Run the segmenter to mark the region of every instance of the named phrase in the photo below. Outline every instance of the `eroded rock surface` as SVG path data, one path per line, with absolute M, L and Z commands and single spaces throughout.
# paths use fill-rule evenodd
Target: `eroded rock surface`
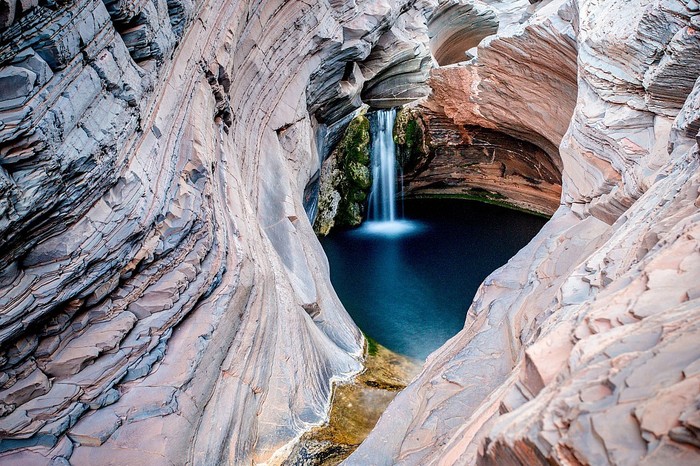
M 513 137 L 499 131 L 478 126 L 458 124 L 442 113 L 437 113 L 420 106 L 404 109 L 407 121 L 397 132 L 396 138 L 403 165 L 402 176 L 403 196 L 408 197 L 455 197 L 475 198 L 508 205 L 551 216 L 559 208 L 561 193 L 561 176 L 560 169 L 545 151 L 531 143 Z
M 551 215 L 560 207 L 562 162 L 558 149 L 573 113 L 577 95 L 576 41 L 573 6 L 550 2 L 533 6 L 526 2 L 474 2 L 449 1 L 440 3 L 428 23 L 432 49 L 442 66 L 432 70 L 430 79 L 431 95 L 411 108 L 422 129 L 425 141 L 424 160 L 409 167 L 405 174 L 404 185 L 408 195 L 476 196 Z
M 452 63 L 498 20 L 498 34 L 482 41 L 473 60 L 438 68 L 431 72 L 432 95 L 420 104 L 436 123 L 499 143 L 507 137 L 534 144 L 537 163 L 563 173 L 562 204 L 539 235 L 505 266 L 488 278 L 475 299 L 464 330 L 431 357 L 414 383 L 401 393 L 347 464 L 696 464 L 698 460 L 698 284 L 700 276 L 698 130 L 700 123 L 698 4 L 676 0 L 580 0 L 457 2 L 394 0 L 343 2 L 185 0 L 0 2 L 0 464 L 240 464 L 281 462 L 294 438 L 327 416 L 331 382 L 359 372 L 362 338 L 330 287 L 326 261 L 311 228 L 321 165 L 364 99 L 376 106 L 392 106 L 427 94 L 421 83 L 433 65 L 429 47 Z M 430 14 L 439 11 L 431 26 L 459 24 L 460 12 L 491 12 L 481 33 L 430 31 Z
M 377 99 L 400 98 L 417 90 L 405 83 L 424 80 L 430 60 L 420 6 L 408 1 L 362 1 L 351 7 L 341 2 L 126 0 L 77 0 L 60 2 L 0 2 L 0 36 L 0 462 L 6 464 L 231 464 L 274 461 L 281 447 L 327 416 L 331 380 L 347 378 L 361 369 L 362 337 L 329 287 L 327 264 L 302 205 L 302 192 L 320 166 L 315 127 L 327 127 L 326 137 L 336 137 L 365 92 Z
M 458 121 L 498 129 L 538 144 L 556 160 L 558 145 L 563 174 L 562 206 L 530 244 L 484 282 L 470 309 L 464 330 L 429 357 L 421 375 L 391 403 L 371 435 L 344 464 L 671 464 L 697 464 L 700 459 L 698 436 L 697 324 L 700 313 L 697 288 L 700 281 L 700 174 L 698 141 L 698 4 L 678 1 L 579 1 L 543 1 L 523 25 L 500 30 L 498 35 L 481 43 L 474 63 L 434 70 L 432 108 Z M 559 59 L 577 54 L 578 74 Z M 534 77 L 538 86 L 514 86 L 509 84 Z

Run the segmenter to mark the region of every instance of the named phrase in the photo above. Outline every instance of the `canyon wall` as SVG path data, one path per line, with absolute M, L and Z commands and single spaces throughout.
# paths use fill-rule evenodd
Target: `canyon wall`
M 404 173 L 405 196 L 464 196 L 479 197 L 550 215 L 559 208 L 562 164 L 558 148 L 573 113 L 577 95 L 576 38 L 571 22 L 573 11 L 563 10 L 557 15 L 547 14 L 548 6 L 526 2 L 469 2 L 447 1 L 436 8 L 428 23 L 431 45 L 441 66 L 432 71 L 429 81 L 432 92 L 429 97 L 412 106 L 411 113 L 421 128 L 425 147 Z M 484 40 L 477 49 L 475 39 Z
M 424 81 L 430 62 L 426 44 L 423 5 L 410 1 L 318 2 L 190 0 L 84 0 L 49 2 L 2 0 L 0 4 L 0 314 L 0 464 L 243 464 L 273 462 L 301 432 L 326 419 L 332 380 L 346 379 L 360 370 L 363 339 L 330 287 L 327 263 L 302 205 L 302 194 L 320 167 L 323 145 L 317 147 L 317 134 L 332 140 L 365 97 L 389 102 L 423 92 L 409 81 Z
M 444 113 L 432 111 L 421 105 L 403 110 L 407 123 L 401 125 L 397 135 L 399 158 L 403 165 L 401 176 L 402 194 L 404 198 L 421 197 L 458 197 L 502 204 L 550 216 L 558 209 L 561 196 L 561 169 L 544 150 L 531 143 L 497 130 L 469 124 L 458 124 Z
M 537 144 L 556 160 L 558 146 L 563 180 L 562 204 L 541 232 L 507 264 L 486 279 L 469 310 L 465 328 L 431 356 L 418 378 L 392 402 L 373 432 L 345 464 L 475 464 L 494 465 L 517 464 L 697 464 L 700 454 L 700 385 L 698 337 L 700 318 L 700 196 L 700 155 L 697 144 L 700 119 L 700 47 L 698 3 L 673 0 L 642 1 L 554 0 L 537 4 L 534 13 L 480 43 L 475 62 L 436 69 L 431 80 L 440 111 L 456 122 L 494 128 Z
M 386 108 L 425 96 L 431 49 L 444 66 L 431 71 L 432 94 L 417 107 L 428 120 L 426 135 L 460 133 L 453 152 L 433 164 L 434 181 L 455 173 L 464 152 L 484 166 L 472 174 L 495 184 L 523 183 L 522 200 L 544 194 L 551 209 L 559 173 L 563 184 L 560 205 L 550 222 L 526 248 L 486 280 L 469 311 L 465 329 L 429 358 L 420 376 L 395 401 L 348 464 L 693 464 L 698 458 L 699 200 L 697 132 L 700 127 L 698 4 L 676 0 L 580 0 L 448 2 L 411 1 L 75 0 L 52 2 L 0 0 L 0 464 L 275 464 L 304 430 L 326 419 L 332 381 L 346 379 L 361 370 L 362 337 L 330 287 L 327 263 L 312 230 L 321 164 L 363 102 Z M 508 164 L 478 156 L 475 138 L 484 148 L 503 147 Z M 534 160 L 527 168 L 511 153 L 526 142 Z M 545 168 L 548 189 L 528 173 Z

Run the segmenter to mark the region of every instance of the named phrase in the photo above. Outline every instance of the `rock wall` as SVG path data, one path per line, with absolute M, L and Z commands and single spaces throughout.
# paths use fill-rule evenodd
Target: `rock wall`
M 697 464 L 700 457 L 699 426 L 698 339 L 700 259 L 700 182 L 698 132 L 700 83 L 698 79 L 698 3 L 669 0 L 641 1 L 543 1 L 523 25 L 505 30 L 481 43 L 476 61 L 455 71 L 447 68 L 434 71 L 433 86 L 465 90 L 461 96 L 436 93 L 442 110 L 456 121 L 477 122 L 538 142 L 554 159 L 559 145 L 563 178 L 562 206 L 530 244 L 484 282 L 471 306 L 464 329 L 429 358 L 420 376 L 392 402 L 373 432 L 345 464 L 609 464 Z M 577 74 L 558 59 L 576 53 Z M 526 88 L 512 84 L 534 77 L 539 85 Z M 575 108 L 567 96 L 576 96 Z
M 339 2 L 189 0 L 20 2 L 0 1 L 0 464 L 219 464 L 276 463 L 291 441 L 326 417 L 331 382 L 359 372 L 362 337 L 330 288 L 326 261 L 311 228 L 321 163 L 363 100 L 390 107 L 426 93 L 420 83 L 433 63 L 428 54 L 430 2 L 403 0 Z M 700 111 L 698 5 L 678 0 L 548 0 L 533 6 L 522 2 L 480 1 L 498 17 L 498 34 L 481 42 L 475 60 L 432 71 L 432 95 L 422 106 L 457 127 L 495 131 L 536 145 L 563 174 L 562 204 L 538 237 L 486 281 L 470 310 L 465 329 L 431 357 L 414 383 L 401 393 L 348 464 L 695 464 L 698 457 L 698 280 L 700 276 L 698 134 Z M 452 52 L 471 44 L 438 37 L 439 49 Z
M 473 57 L 470 51 L 476 47 L 482 39 L 496 33 L 499 27 L 498 12 L 487 4 L 480 2 L 462 2 L 458 0 L 440 2 L 430 16 L 428 24 L 429 30 L 431 51 L 439 65 L 444 66 L 465 61 Z
M 531 5 L 527 2 L 474 2 L 449 1 L 440 3 L 429 19 L 428 26 L 433 52 L 442 66 L 432 70 L 429 82 L 433 93 L 413 107 L 411 112 L 421 123 L 425 141 L 424 159 L 405 172 L 404 185 L 407 195 L 468 196 L 481 197 L 552 216 L 560 205 L 562 161 L 558 149 L 572 115 L 577 96 L 576 39 L 572 23 L 573 13 L 570 8 L 555 9 L 554 5 Z
M 402 184 L 404 197 L 447 197 L 451 196 L 480 199 L 490 202 L 496 202 L 551 216 L 559 207 L 561 195 L 561 176 L 560 169 L 545 151 L 531 143 L 515 138 L 497 130 L 470 125 L 459 125 L 442 113 L 435 113 L 422 106 L 405 109 L 407 122 L 402 129 L 397 128 L 398 149 L 403 159 Z M 407 130 L 412 130 L 416 134 L 406 135 Z
M 363 89 L 381 99 L 406 83 L 396 75 L 410 69 L 419 75 L 425 70 L 425 41 L 417 41 L 424 6 L 408 1 L 317 2 L 190 0 L 71 0 L 58 2 L 0 2 L 0 257 L 0 464 L 237 464 L 275 461 L 281 447 L 327 416 L 331 381 L 348 377 L 361 369 L 362 337 L 329 285 L 327 264 L 302 205 L 302 192 L 320 166 L 316 130 L 332 139 L 359 102 Z M 407 44 L 400 55 L 385 58 L 378 50 L 397 40 Z
M 370 168 L 370 121 L 367 115 L 363 113 L 355 117 L 347 127 L 343 137 L 329 157 L 323 161 L 319 178 L 319 192 L 317 204 L 317 214 L 313 225 L 316 235 L 326 236 L 334 226 L 357 226 L 362 222 L 363 214 L 363 207 L 366 203 L 372 184 Z

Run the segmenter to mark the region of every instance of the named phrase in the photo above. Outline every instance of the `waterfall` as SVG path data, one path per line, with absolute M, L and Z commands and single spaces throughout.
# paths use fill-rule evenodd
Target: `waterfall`
M 371 157 L 373 182 L 370 193 L 368 204 L 368 221 L 373 222 L 396 222 L 396 151 L 393 139 L 393 128 L 396 115 L 396 109 L 378 110 L 375 115 L 376 122 L 371 128 L 372 143 L 371 148 Z
M 380 236 L 387 238 L 394 238 L 420 231 L 423 227 L 419 221 L 403 220 L 403 209 L 397 213 L 397 176 L 396 149 L 393 139 L 393 128 L 397 113 L 395 109 L 388 110 L 378 110 L 370 116 L 372 184 L 368 201 L 367 221 L 355 233 L 362 235 Z

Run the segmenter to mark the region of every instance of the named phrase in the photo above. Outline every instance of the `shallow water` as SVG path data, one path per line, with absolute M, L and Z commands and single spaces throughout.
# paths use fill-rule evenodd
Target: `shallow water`
M 450 199 L 446 200 L 411 200 L 404 203 L 405 219 L 389 224 L 366 222 L 359 229 L 335 231 L 321 241 L 330 262 L 332 282 L 342 302 L 359 327 L 367 334 L 389 349 L 416 358 L 423 359 L 463 328 L 467 310 L 480 283 L 493 271 L 505 263 L 535 235 L 547 219 L 497 206 L 464 200 Z

